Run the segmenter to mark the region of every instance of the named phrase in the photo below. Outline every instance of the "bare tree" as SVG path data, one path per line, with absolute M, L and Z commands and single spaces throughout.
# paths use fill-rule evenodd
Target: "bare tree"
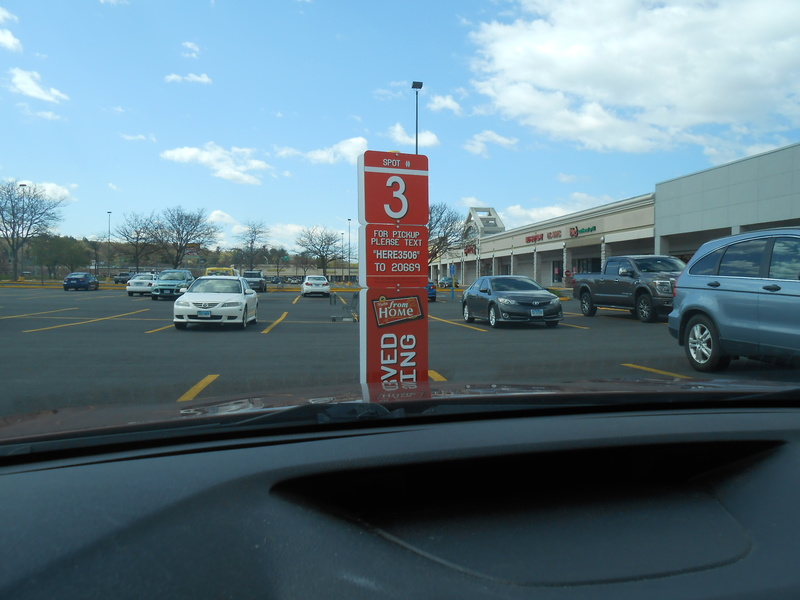
M 428 264 L 435 262 L 451 248 L 461 244 L 464 231 L 465 219 L 456 210 L 444 203 L 435 203 L 430 205 L 428 229 L 429 234 L 428 249 Z
M 258 262 L 258 258 L 263 255 L 263 251 L 269 238 L 269 228 L 265 225 L 263 221 L 254 221 L 248 220 L 245 224 L 245 230 L 234 237 L 241 242 L 242 246 L 243 262 L 249 266 L 249 270 L 253 270 Z
M 288 260 L 289 258 L 288 253 L 284 247 L 280 246 L 281 247 L 273 247 L 267 250 L 266 255 L 267 260 L 276 267 L 276 276 L 280 277 L 280 272 L 288 266 Z
M 27 242 L 35 237 L 46 234 L 61 218 L 58 210 L 65 201 L 64 197 L 52 198 L 41 188 L 34 184 L 24 184 L 14 180 L 9 180 L 0 184 L 0 234 L 9 248 L 12 260 L 12 273 L 15 281 L 18 277 L 20 252 Z
M 302 270 L 304 275 L 305 276 L 310 268 L 314 265 L 315 260 L 308 251 L 304 251 L 294 256 L 293 259 L 294 264 Z
M 155 236 L 156 244 L 167 256 L 174 269 L 178 268 L 182 263 L 188 247 L 192 244 L 202 246 L 214 243 L 221 230 L 220 226 L 208 221 L 208 216 L 205 210 L 201 209 L 191 212 L 185 210 L 179 207 L 165 209 L 156 219 Z
M 114 235 L 127 244 L 127 253 L 138 273 L 142 261 L 156 249 L 156 216 L 151 213 L 148 217 L 138 213 L 124 214 L 123 223 L 115 228 Z
M 323 275 L 327 275 L 327 268 L 329 263 L 334 260 L 341 257 L 341 246 L 340 234 L 332 230 L 318 226 L 309 228 L 305 228 L 301 231 L 296 240 L 296 245 L 308 252 L 313 258 L 317 260 L 318 265 L 323 271 Z

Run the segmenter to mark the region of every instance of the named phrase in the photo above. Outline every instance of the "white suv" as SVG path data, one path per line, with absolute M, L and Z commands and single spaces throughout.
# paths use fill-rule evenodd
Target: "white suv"
M 301 295 L 304 297 L 310 294 L 320 294 L 326 297 L 330 296 L 330 284 L 325 276 L 306 276 L 301 285 Z

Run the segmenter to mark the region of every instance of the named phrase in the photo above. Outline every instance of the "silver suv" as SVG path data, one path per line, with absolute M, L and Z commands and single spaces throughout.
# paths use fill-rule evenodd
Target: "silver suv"
M 701 246 L 678 279 L 675 289 L 674 307 L 667 320 L 670 333 L 683 346 L 690 364 L 695 370 L 706 372 L 726 369 L 731 360 L 741 356 L 760 359 L 791 359 L 800 357 L 800 228 L 782 228 L 748 232 L 708 242 Z
M 158 276 L 151 290 L 151 300 L 156 301 L 162 298 L 172 299 L 182 295 L 181 289 L 186 288 L 194 281 L 194 277 L 190 271 L 181 269 L 172 269 L 162 271 Z

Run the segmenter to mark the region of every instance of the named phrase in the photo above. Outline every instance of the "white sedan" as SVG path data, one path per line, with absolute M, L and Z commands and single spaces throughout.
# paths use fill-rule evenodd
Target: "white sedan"
M 186 291 L 174 303 L 174 326 L 178 329 L 185 329 L 189 323 L 233 324 L 244 330 L 250 322 L 257 323 L 258 299 L 257 293 L 251 289 L 244 278 L 233 276 L 205 276 L 196 279 Z
M 150 294 L 153 286 L 156 279 L 156 275 L 148 273 L 140 273 L 128 280 L 126 284 L 126 291 L 129 296 L 136 294 L 144 295 L 145 294 Z
M 331 291 L 329 282 L 325 276 L 306 276 L 301 286 L 301 295 L 304 297 L 309 294 L 320 294 L 324 296 L 329 296 Z

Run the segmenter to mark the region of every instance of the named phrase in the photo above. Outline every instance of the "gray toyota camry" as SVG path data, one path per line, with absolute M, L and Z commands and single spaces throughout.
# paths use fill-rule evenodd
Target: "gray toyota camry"
M 486 319 L 492 327 L 498 327 L 504 322 L 528 322 L 543 323 L 549 327 L 556 327 L 563 318 L 563 312 L 559 298 L 530 278 L 522 276 L 486 276 L 478 279 L 464 291 L 462 298 L 462 312 L 465 322 L 472 322 L 476 319 Z

